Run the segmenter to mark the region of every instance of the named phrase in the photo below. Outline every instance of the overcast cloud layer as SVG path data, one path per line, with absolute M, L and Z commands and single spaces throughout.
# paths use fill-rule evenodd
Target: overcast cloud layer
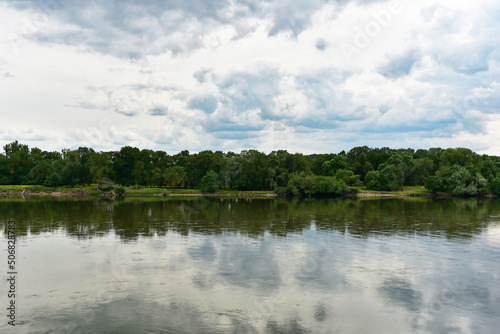
M 468 147 L 479 152 L 500 155 L 500 112 L 499 49 L 500 2 L 492 0 L 462 1 L 435 0 L 409 1 L 244 0 L 96 1 L 0 1 L 0 142 L 1 146 L 15 140 L 45 149 L 92 147 L 98 150 L 114 150 L 126 145 L 177 152 L 186 149 L 194 152 L 206 149 L 232 151 L 253 148 L 267 152 L 278 149 L 307 153 L 336 152 L 360 145 L 421 148 L 438 147 Z

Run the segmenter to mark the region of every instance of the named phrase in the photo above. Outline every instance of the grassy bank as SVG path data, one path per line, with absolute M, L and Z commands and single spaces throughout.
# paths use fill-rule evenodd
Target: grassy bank
M 404 187 L 403 190 L 391 191 L 383 191 L 367 190 L 366 187 L 359 187 L 357 197 L 431 197 L 437 195 L 428 191 L 422 186 L 410 186 L 408 187 Z
M 194 189 L 145 187 L 130 186 L 132 187 L 124 187 L 125 192 L 123 196 L 177 196 L 181 197 L 190 196 L 203 196 L 226 197 L 276 197 L 275 193 L 271 191 L 242 191 L 231 189 L 222 189 L 213 194 L 208 194 L 202 193 L 198 190 Z M 47 187 L 35 185 L 0 185 L 0 196 L 49 196 L 111 196 L 111 194 L 106 192 L 98 191 L 95 185 L 85 186 L 83 187 L 79 186 L 71 187 L 67 186 L 61 187 Z
M 271 191 L 243 191 L 232 189 L 221 189 L 217 192 L 212 194 L 202 193 L 196 189 L 172 188 L 144 187 L 133 186 L 129 187 L 124 187 L 125 192 L 123 196 L 128 197 L 160 196 L 167 197 L 197 197 L 201 196 L 214 197 L 276 197 L 277 195 Z M 0 185 L 0 196 L 105 196 L 109 197 L 113 194 L 105 192 L 98 191 L 95 185 L 85 186 L 83 187 L 79 186 L 71 187 L 67 186 L 61 187 L 47 187 L 35 185 Z M 410 187 L 404 187 L 403 190 L 393 191 L 382 191 L 368 190 L 364 187 L 359 187 L 357 194 L 351 196 L 364 198 L 369 197 L 424 197 L 447 196 L 453 196 L 452 194 L 444 193 L 439 193 L 435 194 L 428 191 L 422 186 L 412 186 Z

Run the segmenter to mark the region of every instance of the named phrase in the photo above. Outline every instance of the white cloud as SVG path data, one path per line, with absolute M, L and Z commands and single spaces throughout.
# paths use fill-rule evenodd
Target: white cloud
M 1 144 L 17 139 L 33 142 L 45 149 L 58 149 L 85 145 L 110 149 L 131 145 L 172 151 L 213 149 L 232 150 L 255 148 L 268 151 L 284 148 L 292 151 L 327 152 L 351 148 L 356 145 L 425 147 L 430 139 L 448 146 L 465 146 L 486 152 L 494 152 L 498 111 L 498 16 L 500 5 L 489 0 L 475 2 L 433 1 L 314 1 L 304 4 L 285 0 L 263 1 L 258 0 L 205 2 L 200 0 L 165 3 L 153 1 L 66 2 L 49 6 L 30 1 L 0 1 L 0 29 L 5 32 L 0 38 Z

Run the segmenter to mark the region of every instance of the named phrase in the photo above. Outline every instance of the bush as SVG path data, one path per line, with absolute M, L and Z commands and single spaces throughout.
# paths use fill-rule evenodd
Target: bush
M 218 182 L 218 175 L 214 171 L 210 171 L 202 178 L 201 183 L 201 191 L 205 193 L 215 193 L 220 187 L 220 186 Z
M 300 173 L 301 174 L 293 173 L 291 176 L 287 186 L 284 188 L 279 188 L 276 190 L 279 195 L 284 197 L 295 196 L 340 196 L 347 193 L 352 193 L 356 191 L 356 189 L 349 186 L 341 179 L 331 176 L 322 176 Z
M 119 188 L 118 186 L 116 190 L 115 188 L 115 195 L 119 197 L 122 197 L 125 193 L 126 191 L 124 187 L 123 186 L 119 186 Z
M 439 191 L 443 191 L 444 190 L 443 187 L 442 179 L 440 177 L 436 176 L 429 176 L 425 182 L 425 188 L 429 191 L 434 193 Z
M 380 176 L 380 172 L 378 171 L 370 171 L 366 174 L 365 179 L 366 189 L 371 190 L 381 190 L 382 186 L 381 187 Z
M 477 175 L 473 174 L 470 170 L 465 167 L 457 165 L 453 165 L 448 171 L 446 175 L 443 180 L 443 184 L 446 190 L 458 196 L 472 196 L 477 195 L 478 189 L 478 185 L 483 184 L 484 186 L 484 178 L 479 179 Z
M 491 191 L 496 195 L 500 195 L 500 177 L 497 177 L 493 179 L 490 186 Z
M 118 186 L 111 180 L 107 178 L 101 178 L 97 180 L 97 182 L 96 189 L 99 191 L 109 192 L 110 191 L 114 191 L 118 189 Z
M 404 176 L 404 170 L 401 166 L 401 164 L 397 166 L 392 164 L 383 164 L 379 167 L 380 175 L 380 180 L 381 190 L 400 190 L 403 188 Z
M 56 187 L 64 185 L 64 181 L 62 177 L 58 174 L 54 172 L 47 176 L 43 184 L 43 186 L 50 187 Z

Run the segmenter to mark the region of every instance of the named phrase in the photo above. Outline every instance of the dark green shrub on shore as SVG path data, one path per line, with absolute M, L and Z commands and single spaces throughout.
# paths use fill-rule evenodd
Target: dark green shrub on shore
M 338 178 L 335 176 L 320 176 L 312 174 L 298 173 L 293 173 L 290 177 L 289 181 L 286 187 L 281 187 L 276 189 L 275 192 L 282 197 L 301 196 L 326 196 L 324 197 L 333 196 L 340 196 L 345 194 L 357 192 L 357 189 L 346 184 L 345 180 Z M 346 178 L 352 177 L 351 173 L 346 173 Z
M 437 176 L 431 176 L 429 177 L 428 177 L 425 183 L 425 188 L 429 191 L 434 193 L 442 191 L 444 191 L 443 185 L 442 178 Z
M 490 187 L 492 192 L 496 195 L 500 195 L 500 177 L 497 177 L 493 179 L 491 183 L 491 187 Z
M 215 193 L 220 187 L 219 183 L 218 182 L 218 175 L 214 171 L 210 171 L 206 173 L 201 180 L 201 191 L 205 193 Z

